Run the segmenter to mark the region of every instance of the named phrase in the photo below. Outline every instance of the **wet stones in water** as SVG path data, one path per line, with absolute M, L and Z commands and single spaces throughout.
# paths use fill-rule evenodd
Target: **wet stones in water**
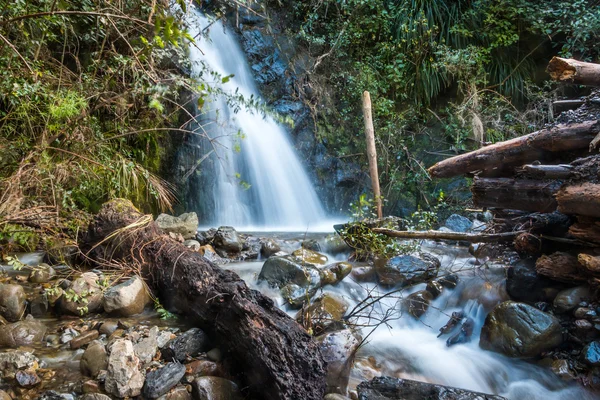
M 108 367 L 108 357 L 105 346 L 99 341 L 93 341 L 86 349 L 80 361 L 80 369 L 83 374 L 95 378 L 101 370 L 106 370 Z
M 327 264 L 328 260 L 327 256 L 324 255 L 313 250 L 309 249 L 303 247 L 293 252 L 292 255 L 300 260 L 301 262 L 310 264 L 316 267 L 322 266 Z
M 566 289 L 558 293 L 554 300 L 553 305 L 557 313 L 566 313 L 572 311 L 577 308 L 582 301 L 586 301 L 590 300 L 591 294 L 588 286 L 580 286 L 572 288 Z
M 281 250 L 280 245 L 273 239 L 265 239 L 261 244 L 261 256 L 265 258 L 269 258 L 270 257 Z
M 192 400 L 192 396 L 188 391 L 188 389 L 184 386 L 178 386 L 174 388 L 171 391 L 164 395 L 159 398 L 159 400 Z
M 28 278 L 30 282 L 39 284 L 42 283 L 46 283 L 53 279 L 56 275 L 56 271 L 52 267 L 47 264 L 41 264 L 38 266 L 33 268 L 30 273 L 29 278 Z
M 444 326 L 439 329 L 440 333 L 438 337 L 442 336 L 442 335 L 450 333 L 454 328 L 458 326 L 464 318 L 465 317 L 464 312 L 460 311 L 456 311 L 458 312 L 453 312 L 449 320 Z
M 455 334 L 447 339 L 446 344 L 447 347 L 457 344 L 466 343 L 470 342 L 473 332 L 475 324 L 473 318 L 467 318 L 461 327 L 460 331 Z
M 0 372 L 7 374 L 13 373 L 19 370 L 24 369 L 31 368 L 38 364 L 39 360 L 32 353 L 24 351 L 18 350 L 11 351 L 0 352 Z
M 195 212 L 181 214 L 179 217 L 172 216 L 167 214 L 160 214 L 155 221 L 159 227 L 166 232 L 171 233 L 179 234 L 185 239 L 194 239 L 198 228 L 198 218 Z
M 565 381 L 570 381 L 575 379 L 575 375 L 573 371 L 570 366 L 569 361 L 562 359 L 556 359 L 558 360 L 553 360 L 550 367 L 553 373 Z
M 22 286 L 13 284 L 0 284 L 0 315 L 10 322 L 15 322 L 21 319 L 24 314 L 26 306 L 26 295 Z
M 192 388 L 193 398 L 196 400 L 241 400 L 241 395 L 237 385 L 233 382 L 223 378 L 206 376 L 197 378 L 192 382 Z
M 15 373 L 15 378 L 17 382 L 21 387 L 25 387 L 27 388 L 32 387 L 42 382 L 41 380 L 35 372 L 31 370 L 26 370 L 24 371 L 20 370 Z
M 42 343 L 47 327 L 42 323 L 37 321 L 29 314 L 25 320 L 2 326 L 0 326 L 0 347 L 8 347 L 15 348 L 21 346 L 28 346 Z
M 440 267 L 440 263 L 438 259 L 432 256 L 422 254 L 420 258 L 408 255 L 405 255 L 393 257 L 388 260 L 381 258 L 375 259 L 375 268 L 380 284 L 388 286 L 397 286 L 395 285 L 405 286 L 412 285 L 426 281 L 435 277 Z
M 327 375 L 326 380 L 327 386 L 326 393 L 337 393 L 346 394 L 350 374 L 358 347 L 362 339 L 349 329 L 340 331 L 329 333 L 320 336 L 315 339 L 319 345 L 324 359 L 327 363 Z
M 296 309 L 302 307 L 304 304 L 309 302 L 311 297 L 315 295 L 319 287 L 320 286 L 310 286 L 305 288 L 292 283 L 290 283 L 281 288 L 280 292 L 282 297 L 291 307 Z
M 77 316 L 81 316 L 86 314 L 100 311 L 102 307 L 103 297 L 102 290 L 98 284 L 98 275 L 92 272 L 86 272 L 73 281 L 72 285 L 67 289 L 58 302 L 58 306 L 61 312 Z
M 487 316 L 480 336 L 480 347 L 484 349 L 499 352 L 511 357 L 535 357 L 558 346 L 563 342 L 562 330 L 559 320 L 552 315 L 543 312 L 527 304 L 507 301 L 495 307 Z
M 404 379 L 388 377 L 378 377 L 368 381 L 362 382 L 357 388 L 359 400 L 394 400 L 417 399 L 440 400 L 452 399 L 453 400 L 507 400 L 499 396 L 470 391 L 452 387 Z
M 209 244 L 208 244 L 201 247 L 198 252 L 207 260 L 214 263 L 221 264 L 225 263 L 228 261 L 217 254 L 215 249 Z
M 149 372 L 146 377 L 146 381 L 143 389 L 143 393 L 146 398 L 155 399 L 168 392 L 172 387 L 176 386 L 185 374 L 186 368 L 181 364 L 172 362 L 159 369 Z
M 429 307 L 431 300 L 433 300 L 433 296 L 430 292 L 426 290 L 422 290 L 414 293 L 408 296 L 404 302 L 404 308 L 409 314 L 418 319 L 424 314 L 426 313 Z
M 229 226 L 221 226 L 217 231 L 214 237 L 213 242 L 217 252 L 221 257 L 225 257 L 227 258 L 234 254 L 240 253 L 243 248 L 243 243 L 238 233 L 233 227 Z
M 301 287 L 321 287 L 319 270 L 311 264 L 307 263 L 292 255 L 276 256 L 271 257 L 264 263 L 258 278 L 260 280 L 265 280 L 272 286 L 280 288 L 291 282 Z
M 138 357 L 134 353 L 132 341 L 120 339 L 115 341 L 111 348 L 111 353 L 108 362 L 108 366 L 105 383 L 105 389 L 108 393 L 121 398 L 138 396 L 141 392 L 142 387 L 144 383 L 144 376 L 139 370 L 140 365 Z
M 140 277 L 134 276 L 126 281 L 110 288 L 104 295 L 104 300 L 103 304 L 105 312 L 116 315 L 123 316 L 129 316 L 141 313 L 150 300 L 145 287 L 144 283 Z
M 437 280 L 432 280 L 427 283 L 426 288 L 426 289 L 432 296 L 435 299 L 441 295 L 443 291 L 444 288 L 441 283 Z
M 30 311 L 31 315 L 37 318 L 42 317 L 46 315 L 49 309 L 49 304 L 48 299 L 46 293 L 41 293 L 43 294 L 38 294 L 31 300 L 30 305 Z
M 108 396 L 103 394 L 97 393 L 88 393 L 90 394 L 85 394 L 79 399 L 82 400 L 110 400 L 112 399 Z
M 306 240 L 302 241 L 301 246 L 304 249 L 310 250 L 316 252 L 320 252 L 322 251 L 321 246 L 317 240 L 313 239 L 308 239 L 310 240 Z
M 585 346 L 581 354 L 581 361 L 590 366 L 595 367 L 600 367 L 600 341 L 593 341 Z
M 461 216 L 457 214 L 453 214 L 445 221 L 445 225 L 450 231 L 457 232 L 464 232 L 462 233 L 468 232 L 471 228 L 473 224 L 468 218 Z
M 85 332 L 78 336 L 74 338 L 70 341 L 70 347 L 74 350 L 79 348 L 89 343 L 99 337 L 99 332 L 96 330 L 91 330 L 86 332 Z
M 318 335 L 326 331 L 341 327 L 343 326 L 342 319 L 348 309 L 349 305 L 342 297 L 330 293 L 326 293 L 315 299 L 308 307 L 306 306 L 300 311 L 296 315 L 295 319 L 308 330 L 312 329 L 314 335 Z
M 199 352 L 207 350 L 208 340 L 209 342 L 207 335 L 201 330 L 197 328 L 192 328 L 174 339 L 170 340 L 161 351 L 163 359 L 170 361 L 174 360 L 183 361 L 185 360 L 187 356 L 196 356 Z
M 364 267 L 355 267 L 352 269 L 351 276 L 353 280 L 357 282 L 362 283 L 376 282 L 377 278 L 377 275 L 374 267 L 366 266 Z
M 557 285 L 547 278 L 537 274 L 535 267 L 535 259 L 529 259 L 521 260 L 507 269 L 506 290 L 513 300 L 532 302 L 553 300 L 547 298 L 545 289 Z
M 320 269 L 321 283 L 323 286 L 328 284 L 330 285 L 334 285 L 342 281 L 352 270 L 352 265 L 346 262 L 340 262 L 331 264 Z

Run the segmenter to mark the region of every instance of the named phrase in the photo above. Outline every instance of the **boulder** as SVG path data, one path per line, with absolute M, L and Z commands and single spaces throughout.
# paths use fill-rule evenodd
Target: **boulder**
M 353 267 L 351 274 L 351 278 L 355 281 L 361 283 L 369 283 L 377 281 L 377 275 L 374 267 L 368 266 L 364 266 L 362 267 Z
M 389 259 L 375 258 L 375 268 L 380 284 L 388 286 L 408 286 L 423 282 L 433 278 L 437 275 L 440 264 L 439 260 L 433 256 L 423 255 L 419 258 L 409 255 L 402 255 L 393 257 Z
M 342 318 L 348 310 L 349 304 L 340 296 L 330 293 L 326 293 L 312 301 L 308 307 L 306 306 L 296 314 L 295 319 L 308 330 L 311 328 L 314 335 L 319 335 L 326 331 L 341 327 L 343 326 Z
M 194 356 L 201 352 L 209 349 L 208 344 L 209 341 L 207 336 L 203 331 L 198 328 L 192 328 L 179 336 L 171 340 L 162 348 L 161 352 L 163 359 L 170 361 L 175 360 L 180 361 L 184 361 L 187 356 Z
M 185 239 L 195 239 L 199 223 L 197 215 L 195 212 L 181 214 L 179 217 L 172 216 L 167 214 L 160 214 L 155 221 L 159 227 L 166 232 L 171 233 L 179 234 Z
M 26 295 L 22 286 L 13 284 L 0 284 L 0 315 L 10 322 L 15 322 L 21 319 L 25 313 L 26 305 Z
M 346 394 L 349 380 L 350 372 L 353 366 L 356 353 L 362 339 L 349 329 L 325 334 L 315 338 L 320 347 L 324 359 L 327 363 L 327 371 L 326 382 L 327 384 L 326 393 L 333 393 Z
M 264 263 L 258 278 L 260 280 L 266 280 L 272 286 L 280 288 L 291 283 L 303 288 L 307 287 L 312 289 L 320 287 L 321 283 L 319 270 L 312 265 L 304 262 L 292 255 L 287 255 L 283 256 L 272 256 Z
M 471 228 L 473 224 L 468 218 L 461 216 L 457 214 L 452 214 L 445 222 L 444 226 L 454 232 L 468 232 Z
M 98 275 L 92 272 L 86 272 L 74 280 L 69 288 L 65 290 L 63 294 L 57 303 L 59 310 L 64 313 L 79 316 L 95 312 L 100 312 L 102 307 L 103 299 L 103 295 L 102 290 L 98 284 Z
M 129 316 L 141 313 L 150 301 L 150 297 L 147 292 L 144 282 L 140 277 L 135 276 L 120 284 L 114 286 L 107 290 L 104 296 L 103 306 L 105 312 L 120 316 Z
M 431 301 L 434 297 L 431 292 L 426 290 L 422 290 L 414 293 L 408 296 L 404 301 L 403 307 L 409 314 L 418 319 L 428 311 L 429 305 Z
M 531 258 L 519 261 L 507 269 L 506 290 L 513 300 L 530 302 L 545 301 L 552 300 L 547 297 L 545 288 L 557 285 L 547 278 L 537 274 L 535 266 L 535 259 Z
M 24 351 L 18 350 L 10 350 L 8 351 L 0 352 L 0 373 L 3 373 L 5 375 L 14 373 L 18 370 L 33 368 L 38 365 L 39 361 L 32 353 Z
M 261 244 L 261 250 L 260 252 L 262 257 L 267 258 L 271 257 L 273 255 L 281 250 L 281 248 L 279 244 L 276 240 L 272 239 L 268 238 L 270 239 L 265 239 Z
M 163 367 L 159 369 L 152 371 L 147 374 L 143 390 L 144 397 L 150 399 L 155 399 L 167 393 L 172 388 L 178 384 L 185 374 L 186 369 L 183 364 L 170 362 Z
M 563 341 L 562 329 L 559 320 L 553 316 L 527 304 L 510 301 L 506 301 L 495 307 L 487 316 L 480 337 L 480 347 L 484 349 L 499 352 L 511 357 L 535 357 L 560 345 Z
M 345 277 L 351 273 L 353 268 L 351 264 L 346 262 L 338 262 L 333 264 L 328 265 L 320 269 L 321 285 L 328 285 L 326 284 L 334 285 L 342 281 Z
M 25 320 L 6 325 L 0 326 L 0 347 L 4 347 L 15 348 L 21 346 L 28 346 L 42 344 L 47 328 L 43 323 L 37 321 L 29 314 Z
M 506 400 L 504 397 L 476 392 L 447 386 L 411 380 L 388 377 L 376 377 L 370 381 L 366 381 L 359 384 L 357 388 L 359 400 L 415 400 L 419 399 L 436 400 Z
M 600 341 L 592 341 L 584 347 L 581 353 L 581 361 L 586 364 L 593 367 L 600 367 Z
M 105 346 L 100 341 L 96 340 L 89 344 L 82 356 L 80 363 L 80 369 L 83 374 L 95 378 L 101 370 L 106 370 L 108 367 L 108 357 Z
M 556 296 L 554 300 L 553 305 L 557 313 L 565 313 L 570 312 L 577 308 L 579 304 L 583 301 L 590 301 L 591 293 L 589 287 L 585 286 L 580 286 L 571 288 L 560 291 Z
M 129 397 L 139 396 L 144 383 L 144 375 L 139 371 L 140 363 L 138 358 L 134 353 L 133 345 L 131 341 L 123 339 L 118 339 L 111 345 L 111 352 L 109 357 L 105 383 L 105 388 L 106 392 L 120 398 Z
M 232 253 L 233 255 L 241 252 L 243 248 L 243 242 L 236 230 L 230 226 L 221 226 L 217 231 L 214 237 L 213 242 L 218 254 L 222 257 L 230 257 Z
M 310 249 L 303 247 L 295 251 L 291 254 L 300 260 L 304 263 L 310 264 L 316 267 L 322 266 L 327 264 L 328 260 L 327 256 Z
M 42 283 L 46 283 L 53 279 L 56 275 L 56 270 L 47 264 L 43 263 L 38 266 L 33 268 L 30 273 L 28 280 L 33 283 L 39 284 Z
M 223 376 L 223 372 L 219 364 L 212 361 L 206 360 L 194 360 L 189 363 L 185 364 L 186 370 L 186 374 L 193 376 Z
M 241 400 L 241 395 L 238 386 L 233 382 L 223 378 L 208 376 L 203 376 L 195 379 L 192 383 L 192 388 L 193 398 L 196 400 Z
M 305 303 L 309 302 L 311 298 L 315 295 L 319 287 L 315 286 L 301 287 L 295 284 L 291 283 L 281 288 L 280 291 L 282 298 L 293 308 L 298 308 L 302 307 Z

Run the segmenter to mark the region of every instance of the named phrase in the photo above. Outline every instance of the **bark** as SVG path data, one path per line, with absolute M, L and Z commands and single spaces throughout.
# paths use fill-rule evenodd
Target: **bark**
M 380 191 L 377 157 L 375 144 L 374 129 L 372 115 L 371 101 L 369 92 L 366 90 L 363 94 L 363 110 L 365 130 L 367 151 L 371 181 L 373 190 L 374 198 L 376 204 L 378 219 L 383 219 L 382 210 L 382 201 Z
M 581 265 L 586 268 L 587 271 L 593 275 L 600 276 L 600 257 L 582 253 L 578 255 L 578 260 Z
M 483 207 L 492 207 L 512 209 L 546 213 L 555 211 L 557 206 L 556 200 L 553 197 L 562 184 L 558 181 L 519 180 L 507 178 L 479 178 L 475 177 L 471 190 L 473 195 L 473 201 L 476 206 Z
M 521 255 L 532 256 L 541 254 L 543 244 L 542 240 L 539 236 L 526 232 L 525 232 L 518 235 L 513 242 L 515 250 Z
M 600 218 L 600 184 L 586 183 L 575 185 L 568 185 L 561 188 L 556 195 L 556 200 L 558 204 L 558 210 L 565 214 L 573 214 L 592 217 Z
M 600 86 L 600 64 L 583 62 L 572 59 L 566 59 L 558 57 L 553 57 L 548 66 L 547 71 L 552 79 L 560 82 L 591 86 Z
M 554 152 L 561 152 L 588 148 L 590 143 L 600 131 L 600 123 L 596 121 L 587 121 L 582 123 L 575 124 L 559 125 L 555 127 L 538 131 L 527 135 L 491 145 L 472 152 L 461 155 L 444 160 L 430 167 L 428 171 L 432 177 L 445 178 L 456 176 L 483 170 L 488 170 L 496 168 L 505 168 L 512 165 L 516 166 L 547 158 Z
M 536 272 L 540 275 L 545 276 L 559 282 L 571 283 L 573 284 L 586 282 L 589 276 L 586 270 L 578 261 L 577 257 L 564 252 L 556 252 L 549 256 L 543 255 L 536 262 Z
M 376 233 L 398 238 L 407 239 L 415 239 L 420 240 L 424 239 L 437 240 L 463 241 L 477 243 L 483 243 L 507 241 L 512 241 L 520 232 L 511 232 L 496 234 L 487 234 L 481 233 L 477 234 L 473 233 L 448 232 L 432 231 L 399 231 L 382 228 L 373 228 L 372 231 Z
M 572 166 L 568 165 L 536 165 L 528 164 L 523 166 L 524 175 L 533 179 L 566 179 L 572 176 L 574 171 Z
M 561 100 L 555 101 L 553 102 L 554 110 L 555 111 L 559 113 L 563 112 L 564 111 L 576 109 L 583 105 L 586 101 L 579 99 L 575 99 L 577 100 Z
M 573 237 L 584 242 L 600 244 L 600 222 L 595 221 L 584 218 L 578 218 L 578 222 L 572 225 L 569 229 L 569 234 Z
M 113 200 L 103 206 L 81 241 L 80 246 L 90 259 L 102 263 L 107 259 L 138 266 L 151 286 L 156 289 L 164 305 L 184 315 L 191 321 L 195 321 L 226 353 L 232 367 L 253 398 L 274 400 L 293 399 L 322 400 L 325 389 L 326 366 L 318 347 L 309 334 L 285 313 L 277 308 L 272 300 L 257 291 L 249 289 L 235 273 L 222 269 L 206 260 L 199 254 L 164 235 L 152 220 L 138 212 L 128 200 Z

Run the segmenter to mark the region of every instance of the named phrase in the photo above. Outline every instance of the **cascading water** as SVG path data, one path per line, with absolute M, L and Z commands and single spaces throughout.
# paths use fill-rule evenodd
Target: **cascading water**
M 206 102 L 202 119 L 203 131 L 211 140 L 195 139 L 194 151 L 185 153 L 184 158 L 198 159 L 205 153 L 210 153 L 209 157 L 199 165 L 197 176 L 201 183 L 192 186 L 198 193 L 190 193 L 192 206 L 198 210 L 202 225 L 231 225 L 243 230 L 284 230 L 293 231 L 318 230 L 325 219 L 325 213 L 313 187 L 284 130 L 273 118 L 248 107 L 231 105 L 226 96 L 221 95 Z M 211 70 L 223 77 L 233 75 L 228 82 L 221 85 L 224 91 L 250 99 L 258 99 L 259 95 L 245 57 L 234 37 L 220 21 L 211 21 L 196 9 L 191 9 L 187 19 L 190 35 L 199 38 L 197 47 L 191 46 L 189 57 L 192 65 L 192 75 L 208 79 Z M 202 29 L 209 29 L 205 36 Z

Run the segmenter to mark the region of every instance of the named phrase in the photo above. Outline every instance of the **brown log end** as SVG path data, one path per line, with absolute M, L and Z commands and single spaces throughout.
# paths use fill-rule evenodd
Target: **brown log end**
M 594 256 L 587 254 L 582 253 L 578 255 L 578 259 L 579 263 L 587 269 L 591 273 L 596 276 L 600 276 L 600 257 Z
M 558 81 L 565 81 L 572 80 L 577 73 L 577 69 L 566 60 L 566 59 L 554 56 L 549 63 L 547 68 L 547 72 L 553 80 Z
M 586 183 L 576 185 L 564 185 L 556 194 L 556 200 L 558 204 L 558 211 L 559 211 L 565 214 L 573 214 L 600 218 L 600 184 Z
M 556 252 L 549 256 L 543 255 L 536 262 L 536 271 L 539 275 L 543 275 L 556 281 L 575 284 L 587 282 L 588 275 L 584 268 L 579 263 L 576 257 L 567 253 L 561 252 Z

